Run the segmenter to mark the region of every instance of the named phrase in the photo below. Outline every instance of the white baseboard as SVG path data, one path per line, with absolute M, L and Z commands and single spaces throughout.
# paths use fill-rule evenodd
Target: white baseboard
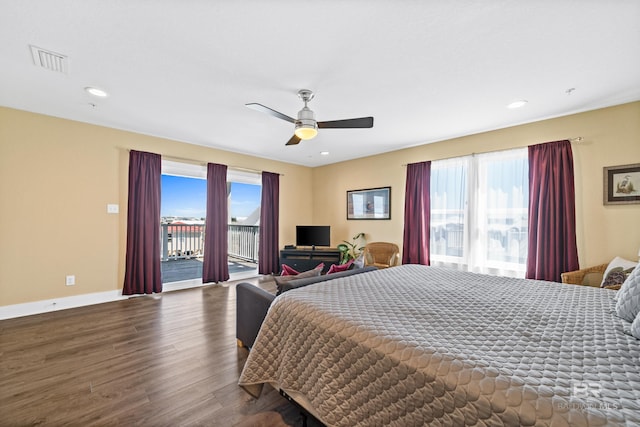
M 43 300 L 19 304 L 4 306 L 0 306 L 0 320 L 20 317 L 61 310 L 115 301 L 130 298 L 131 296 L 122 295 L 122 290 L 109 291 L 86 294 L 68 297 Z M 168 292 L 210 285 L 212 284 L 202 284 L 202 279 L 195 279 L 163 284 L 163 292 Z M 230 281 L 245 279 L 252 277 L 256 277 L 256 271 L 251 272 L 235 274 L 230 278 Z
M 0 306 L 0 320 L 50 312 L 72 308 L 115 301 L 129 298 L 126 296 L 122 295 L 122 290 L 109 291 L 85 294 L 67 297 L 44 300 L 5 306 Z

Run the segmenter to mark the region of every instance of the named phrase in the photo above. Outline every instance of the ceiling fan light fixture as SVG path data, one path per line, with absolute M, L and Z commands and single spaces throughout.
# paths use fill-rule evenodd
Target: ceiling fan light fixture
M 306 104 L 307 100 L 305 100 L 305 105 L 303 109 L 298 112 L 298 119 L 295 123 L 295 129 L 294 134 L 302 140 L 306 140 L 314 138 L 317 135 L 318 131 L 317 132 L 318 127 L 315 118 L 314 112 L 307 107 Z
M 307 104 L 314 96 L 313 92 L 307 89 L 303 89 L 298 92 L 299 98 L 304 102 L 304 106 L 298 113 L 297 119 L 284 114 L 258 103 L 250 103 L 244 104 L 250 108 L 265 113 L 277 118 L 294 124 L 294 135 L 287 141 L 286 146 L 297 145 L 303 140 L 308 140 L 317 136 L 319 128 L 347 129 L 352 128 L 356 129 L 373 127 L 373 117 L 363 117 L 343 120 L 323 121 L 320 122 L 316 121 L 314 112 L 308 108 Z
M 311 123 L 302 123 L 301 121 L 297 121 L 295 129 L 294 134 L 302 140 L 308 140 L 314 138 L 318 133 L 317 129 L 317 125 L 315 122 Z

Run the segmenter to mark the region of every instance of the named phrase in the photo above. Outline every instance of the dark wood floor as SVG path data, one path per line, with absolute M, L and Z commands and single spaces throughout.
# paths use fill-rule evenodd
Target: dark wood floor
M 206 426 L 302 425 L 301 412 L 268 386 L 259 400 L 254 399 L 236 385 L 248 352 L 245 348 L 237 348 L 235 336 L 235 283 L 165 293 L 160 296 L 142 296 L 120 301 L 0 321 L 0 426 L 49 425 L 89 426 L 93 425 Z M 256 286 L 271 287 L 264 279 L 253 279 Z

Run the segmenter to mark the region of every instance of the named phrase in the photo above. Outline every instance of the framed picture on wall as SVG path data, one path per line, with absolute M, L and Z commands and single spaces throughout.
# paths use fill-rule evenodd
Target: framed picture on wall
M 604 205 L 625 204 L 635 204 L 640 203 L 640 164 L 625 165 L 608 167 L 603 167 L 604 182 L 603 197 Z
M 378 188 L 347 191 L 347 220 L 354 220 L 363 219 L 372 220 L 390 220 L 390 197 L 391 187 L 382 187 Z

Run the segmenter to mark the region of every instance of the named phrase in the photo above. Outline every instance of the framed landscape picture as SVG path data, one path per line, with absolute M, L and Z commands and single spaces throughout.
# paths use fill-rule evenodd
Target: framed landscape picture
M 378 188 L 347 191 L 347 220 L 365 219 L 370 220 L 390 220 L 390 195 L 391 187 L 382 187 Z
M 605 205 L 620 204 L 629 204 L 640 203 L 640 164 L 625 165 L 608 167 L 604 167 L 604 179 L 603 200 Z

